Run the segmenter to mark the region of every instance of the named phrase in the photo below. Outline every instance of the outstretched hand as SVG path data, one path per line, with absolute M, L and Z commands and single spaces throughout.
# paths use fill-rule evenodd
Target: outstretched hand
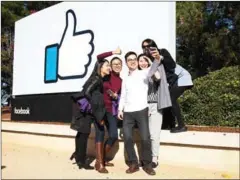
M 157 48 L 153 49 L 155 50 L 151 50 L 151 53 L 152 57 L 155 57 L 153 58 L 159 61 L 161 60 L 160 54 Z
M 118 119 L 123 120 L 123 113 L 124 112 L 120 111 L 118 113 Z
M 102 126 L 105 124 L 104 120 L 102 120 L 98 123 Z
M 117 99 L 118 95 L 117 93 L 113 93 L 110 95 L 113 99 Z
M 121 55 L 122 52 L 120 48 L 118 47 L 117 49 L 113 51 L 113 54 L 117 55 Z

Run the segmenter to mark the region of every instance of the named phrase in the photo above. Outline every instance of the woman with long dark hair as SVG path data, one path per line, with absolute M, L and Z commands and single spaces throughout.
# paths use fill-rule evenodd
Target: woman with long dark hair
M 176 63 L 171 56 L 169 52 L 165 49 L 160 49 L 158 48 L 156 43 L 151 39 L 146 39 L 142 42 L 142 46 L 143 52 L 151 58 L 152 58 L 150 51 L 151 47 L 156 47 L 159 53 L 162 57 L 161 64 L 163 64 L 166 73 L 167 81 L 169 85 L 169 89 L 172 103 L 172 107 L 167 109 L 163 110 L 164 117 L 168 110 L 170 109 L 173 120 L 171 117 L 167 117 L 167 119 L 171 122 L 168 122 L 172 131 L 169 132 L 174 133 L 187 131 L 187 127 L 185 125 L 177 99 L 183 94 L 185 90 L 192 87 L 193 85 L 191 80 L 191 76 L 184 68 L 184 71 L 182 67 L 176 64 Z M 181 72 L 185 71 L 183 80 L 180 80 L 181 76 L 177 72 L 179 68 Z M 175 118 L 177 121 L 178 125 L 176 128 L 175 125 Z
M 72 99 L 80 105 L 80 110 L 76 114 L 71 124 L 71 128 L 78 131 L 75 139 L 76 145 L 75 153 L 72 155 L 75 159 L 77 164 L 78 164 L 79 168 L 91 169 L 91 167 L 85 163 L 86 157 L 87 143 L 88 137 L 91 131 L 91 123 L 93 122 L 97 131 L 104 131 L 104 119 L 106 112 L 103 95 L 103 81 L 106 76 L 110 74 L 110 67 L 109 63 L 105 58 L 100 61 L 96 62 L 95 66 L 91 75 L 84 85 L 82 91 L 73 95 Z M 96 133 L 96 159 L 95 168 L 98 172 L 103 173 L 108 173 L 105 167 L 104 162 L 103 143 L 98 143 L 97 138 L 98 140 L 98 136 Z

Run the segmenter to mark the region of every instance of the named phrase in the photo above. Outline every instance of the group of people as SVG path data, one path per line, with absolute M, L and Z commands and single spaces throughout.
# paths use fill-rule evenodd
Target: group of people
M 151 39 L 147 39 L 142 42 L 142 47 L 143 53 L 139 55 L 132 51 L 125 53 L 125 62 L 129 70 L 127 75 L 121 79 L 120 74 L 123 62 L 119 57 L 113 57 L 110 62 L 106 58 L 113 55 L 120 55 L 121 51 L 119 48 L 114 51 L 101 54 L 97 56 L 97 61 L 92 73 L 83 86 L 82 91 L 71 96 L 74 102 L 80 108 L 76 112 L 71 124 L 71 128 L 77 131 L 75 142 L 75 151 L 70 158 L 75 159 L 79 168 L 92 169 L 96 169 L 99 173 L 108 173 L 107 166 L 114 166 L 114 164 L 106 160 L 106 154 L 110 151 L 114 144 L 118 139 L 117 120 L 123 120 L 123 132 L 124 146 L 128 157 L 129 167 L 125 172 L 130 174 L 138 171 L 140 166 L 148 175 L 156 175 L 154 168 L 158 167 L 158 158 L 160 143 L 160 135 L 164 110 L 170 108 L 173 116 L 173 120 L 171 128 L 171 133 L 188 131 L 183 120 L 177 99 L 182 95 L 185 90 L 193 86 L 191 75 L 183 68 L 174 61 L 169 52 L 165 49 L 159 49 L 156 43 Z M 95 127 L 96 160 L 94 168 L 89 165 L 86 161 L 87 142 L 91 129 L 92 122 Z M 141 158 L 139 162 L 134 148 L 133 129 L 137 126 L 141 139 Z M 105 133 L 104 128 L 106 125 L 108 132 L 108 139 L 104 142 Z M 175 127 L 175 118 L 177 121 L 177 127 Z

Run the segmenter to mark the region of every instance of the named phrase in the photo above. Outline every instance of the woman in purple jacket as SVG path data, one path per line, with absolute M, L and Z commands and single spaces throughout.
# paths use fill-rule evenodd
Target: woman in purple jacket
M 100 127 L 104 126 L 104 119 L 106 114 L 106 110 L 103 98 L 103 78 L 110 74 L 110 69 L 109 62 L 104 59 L 95 63 L 95 67 L 90 77 L 85 83 L 81 92 L 73 94 L 71 97 L 75 103 L 81 104 L 79 108 L 76 112 L 72 120 L 71 125 L 71 129 L 76 130 L 77 134 L 75 140 L 75 151 L 70 159 L 75 158 L 77 164 L 79 168 L 92 169 L 86 162 L 86 157 L 87 143 L 88 137 L 91 131 L 91 126 L 92 122 Z M 96 149 L 96 161 L 95 168 L 98 172 L 103 173 L 108 173 L 105 167 L 103 158 L 103 154 L 101 145 L 97 144 Z

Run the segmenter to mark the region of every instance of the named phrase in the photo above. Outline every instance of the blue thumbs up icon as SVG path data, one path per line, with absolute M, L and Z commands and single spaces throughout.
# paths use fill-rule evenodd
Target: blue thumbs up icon
M 44 81 L 46 83 L 53 83 L 58 81 L 58 79 L 64 80 L 71 79 L 76 79 L 85 77 L 87 73 L 89 65 L 91 64 L 92 59 L 92 55 L 94 51 L 94 46 L 93 42 L 94 38 L 94 34 L 91 30 L 77 31 L 76 30 L 77 21 L 76 16 L 73 10 L 68 10 L 66 13 L 66 24 L 60 43 L 49 45 L 45 47 L 45 58 Z

